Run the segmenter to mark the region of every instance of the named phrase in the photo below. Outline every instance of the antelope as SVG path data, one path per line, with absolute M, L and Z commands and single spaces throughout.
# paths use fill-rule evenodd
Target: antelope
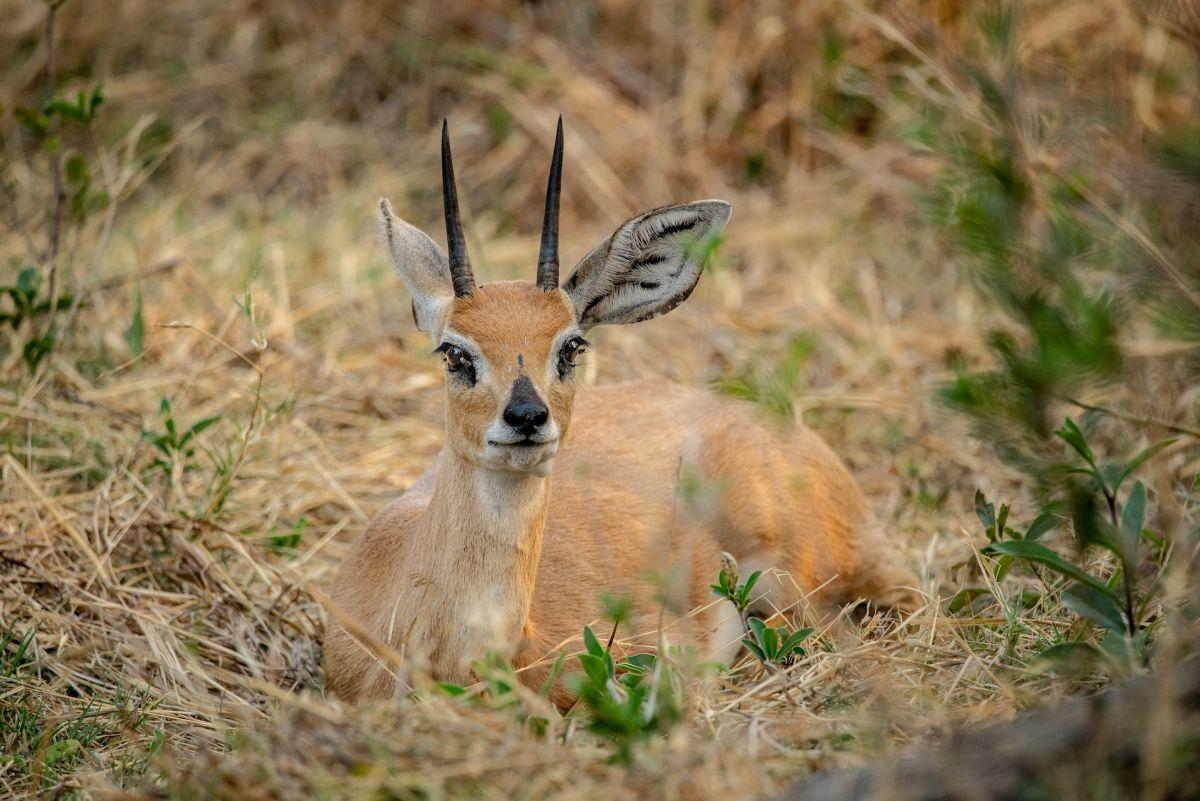
M 599 617 L 602 593 L 629 597 L 638 611 L 637 624 L 655 628 L 664 594 L 653 574 L 683 573 L 669 594 L 672 638 L 688 638 L 727 663 L 736 655 L 743 624 L 730 602 L 713 603 L 709 588 L 727 551 L 745 572 L 764 569 L 754 613 L 764 616 L 796 605 L 806 593 L 819 601 L 842 602 L 863 598 L 888 606 L 904 598 L 915 581 L 890 548 L 846 466 L 816 434 L 799 424 L 786 430 L 760 422 L 749 404 L 657 379 L 580 390 L 577 368 L 593 326 L 641 322 L 668 312 L 690 296 L 700 277 L 703 259 L 694 243 L 716 236 L 730 219 L 731 205 L 716 199 L 659 207 L 625 220 L 560 282 L 558 240 L 564 133 L 560 117 L 551 162 L 535 281 L 476 283 L 463 233 L 447 126 L 443 122 L 441 166 L 448 253 L 421 231 L 396 217 L 387 198 L 379 201 L 380 236 L 411 297 L 416 328 L 428 333 L 445 367 L 445 447 L 407 492 L 383 509 L 351 548 L 334 579 L 329 598 L 338 618 L 326 630 L 327 688 L 351 703 L 388 698 L 397 690 L 397 679 L 368 641 L 388 646 L 438 681 L 467 683 L 474 661 L 493 651 L 509 660 L 530 687 L 545 682 L 556 650 Z M 676 503 L 681 474 L 709 489 L 695 504 Z M 571 693 L 560 681 L 551 689 L 551 701 L 568 707 Z

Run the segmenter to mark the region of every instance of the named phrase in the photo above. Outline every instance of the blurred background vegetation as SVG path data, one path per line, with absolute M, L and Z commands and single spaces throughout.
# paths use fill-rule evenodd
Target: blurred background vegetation
M 768 795 L 807 771 L 858 763 L 937 736 L 948 726 L 998 718 L 1187 658 L 1194 643 L 1200 408 L 1200 11 L 1190 0 L 670 2 L 313 3 L 4 0 L 0 5 L 0 330 L 0 791 L 91 797 L 307 797 Z M 672 710 L 616 748 L 546 711 L 493 665 L 486 696 L 426 699 L 396 710 L 345 711 L 320 697 L 319 586 L 370 516 L 414 479 L 441 444 L 440 373 L 374 238 L 375 199 L 387 194 L 403 217 L 441 238 L 436 126 L 450 117 L 471 253 L 484 280 L 532 275 L 548 154 L 558 113 L 565 117 L 564 261 L 578 258 L 629 214 L 667 202 L 721 196 L 735 207 L 725 240 L 695 296 L 668 318 L 599 334 L 589 382 L 660 375 L 725 391 L 814 426 L 850 464 L 882 521 L 919 570 L 928 605 L 908 619 L 794 619 L 817 630 L 783 683 L 752 657 L 720 680 L 673 676 Z M 1163 788 L 1183 786 L 1176 762 L 1151 766 Z M 1072 788 L 1082 798 L 1111 791 L 1102 773 Z M 1147 724 L 1166 739 L 1188 726 L 1170 715 Z

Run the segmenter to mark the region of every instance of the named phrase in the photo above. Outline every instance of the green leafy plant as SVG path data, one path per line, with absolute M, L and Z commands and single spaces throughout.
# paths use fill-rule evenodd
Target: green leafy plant
M 1106 633 L 1101 645 L 1106 652 L 1127 663 L 1131 655 L 1144 660 L 1148 634 L 1146 617 L 1158 579 L 1157 570 L 1144 580 L 1138 580 L 1144 541 L 1161 542 L 1161 538 L 1143 529 L 1147 500 L 1146 486 L 1138 479 L 1124 495 L 1120 488 L 1135 471 L 1174 440 L 1152 443 L 1126 462 L 1100 463 L 1080 427 L 1069 417 L 1055 434 L 1070 447 L 1082 463 L 1064 467 L 1066 474 L 1087 476 L 1083 491 L 1101 496 L 1106 503 L 1102 511 L 1087 503 L 1087 497 L 1076 500 L 1074 513 L 1076 543 L 1082 556 L 1092 547 L 1111 553 L 1115 567 L 1107 578 L 1090 571 L 1082 564 L 1064 557 L 1038 540 L 1055 529 L 1062 517 L 1051 510 L 1042 511 L 1024 530 L 1008 526 L 1009 508 L 1002 504 L 998 510 L 977 490 L 975 508 L 989 543 L 984 552 L 997 557 L 992 578 L 1001 583 L 1016 563 L 1028 566 L 1043 580 L 1043 571 L 1060 579 L 1051 591 L 1061 591 L 1062 605 Z M 950 603 L 950 610 L 956 613 L 989 591 L 985 588 L 968 588 L 960 591 Z M 1059 655 L 1068 650 L 1091 649 L 1085 642 L 1070 642 L 1056 648 L 1051 655 Z
M 538 737 L 545 737 L 549 731 L 554 712 L 546 699 L 561 670 L 566 654 L 562 653 L 553 665 L 549 675 L 540 692 L 536 696 L 523 686 L 517 673 L 506 659 L 494 652 L 489 652 L 484 659 L 473 662 L 471 671 L 480 681 L 470 688 L 457 683 L 444 681 L 436 683 L 437 692 L 461 703 L 507 712 L 522 726 Z
M 1090 626 L 1103 631 L 1100 647 L 1129 666 L 1145 660 L 1162 599 L 1160 576 L 1172 549 L 1161 536 L 1144 531 L 1149 492 L 1145 483 L 1130 480 L 1139 467 L 1171 445 L 1172 439 L 1126 449 L 1129 432 L 1170 430 L 1194 437 L 1194 425 L 1146 415 L 1146 396 L 1177 397 L 1182 376 L 1194 377 L 1199 330 L 1195 325 L 1200 272 L 1192 235 L 1178 236 L 1168 222 L 1177 209 L 1195 209 L 1195 181 L 1187 191 L 1165 192 L 1160 182 L 1154 192 L 1115 190 L 1107 166 L 1090 151 L 1096 139 L 1066 135 L 1075 112 L 1095 112 L 1074 96 L 1060 115 L 1039 115 L 1019 47 L 1022 5 L 1002 2 L 980 18 L 978 39 L 950 69 L 961 93 L 955 100 L 922 102 L 917 147 L 941 160 L 942 168 L 925 202 L 928 219 L 942 230 L 984 299 L 1000 314 L 984 335 L 985 359 L 953 350 L 946 357 L 955 377 L 941 388 L 940 400 L 970 421 L 974 435 L 1024 476 L 1038 512 L 1025 526 L 1011 525 L 1007 506 L 997 509 L 978 493 L 975 507 L 988 541 L 990 586 L 965 588 L 950 601 L 952 612 L 975 607 L 991 593 L 1016 587 L 1005 606 L 1011 627 L 1022 608 L 1038 604 L 1051 620 L 1064 606 L 1082 621 L 1065 632 L 1064 650 L 1091 650 Z M 1146 330 L 1171 341 L 1168 357 L 1148 358 L 1128 345 Z M 1048 535 L 1061 527 L 1073 536 L 1074 555 L 1068 555 Z M 1017 565 L 1041 584 L 1041 591 L 1009 577 Z M 1054 426 L 1071 408 L 1084 410 L 1079 418 Z
M 305 516 L 301 516 L 291 528 L 288 533 L 272 533 L 270 539 L 270 546 L 275 553 L 291 558 L 295 557 L 304 535 L 310 525 L 309 519 Z
M 62 294 L 55 298 L 42 295 L 42 278 L 35 267 L 27 266 L 19 271 L 13 284 L 0 287 L 0 292 L 9 298 L 11 308 L 7 311 L 0 311 L 0 324 L 7 323 L 14 329 L 20 329 L 24 323 L 29 323 L 30 330 L 22 349 L 23 359 L 30 371 L 35 371 L 41 362 L 53 350 L 54 336 L 50 332 L 39 334 L 33 331 L 35 321 L 53 310 L 68 308 L 74 300 L 70 294 Z
M 758 618 L 751 618 L 747 621 L 752 636 L 741 639 L 742 644 L 763 664 L 784 667 L 790 666 L 796 657 L 806 653 L 802 643 L 812 635 L 814 629 L 807 627 L 792 631 L 782 627 L 771 627 Z
M 761 576 L 763 571 L 753 571 L 747 578 L 745 582 L 738 583 L 737 568 L 731 557 L 726 556 L 723 567 L 718 574 L 717 582 L 709 586 L 714 594 L 731 602 L 735 607 L 744 620 L 747 614 L 752 600 L 751 595 L 753 588 Z
M 38 107 L 22 106 L 12 111 L 24 135 L 23 141 L 38 151 L 45 161 L 49 198 L 45 205 L 45 242 L 38 247 L 14 200 L 12 211 L 12 225 L 22 234 L 31 258 L 42 266 L 22 268 L 13 286 L 4 288 L 12 299 L 14 309 L 0 314 L 0 318 L 17 328 L 26 322 L 44 316 L 36 325 L 29 323 L 23 347 L 23 358 L 29 369 L 34 372 L 53 349 L 59 335 L 55 321 L 57 312 L 74 305 L 73 296 L 61 290 L 64 255 L 64 234 L 70 225 L 82 226 L 90 215 L 106 206 L 111 201 L 104 189 L 94 187 L 89 159 L 83 150 L 69 148 L 65 135 L 72 126 L 90 132 L 104 101 L 103 84 L 97 84 L 88 91 L 80 90 L 72 97 L 55 95 L 57 77 L 52 57 L 46 64 L 48 95 Z M 63 1 L 47 2 L 47 38 L 52 40 L 56 14 Z M 6 163 L 0 163 L 0 180 L 11 197 L 13 191 L 6 174 Z M 26 163 L 34 164 L 28 153 Z
M 171 476 L 177 468 L 185 468 L 189 459 L 195 455 L 194 440 L 198 435 L 221 419 L 220 415 L 212 416 L 200 419 L 185 429 L 177 423 L 169 398 L 163 397 L 160 403 L 159 412 L 163 422 L 163 428 L 159 431 L 143 431 L 143 438 L 154 446 L 161 455 L 152 462 L 152 466 Z
M 753 571 L 744 582 L 739 582 L 736 561 L 726 552 L 722 557 L 723 564 L 715 583 L 710 585 L 713 594 L 725 599 L 734 605 L 744 626 L 746 635 L 741 642 L 764 666 L 772 670 L 789 666 L 797 655 L 802 655 L 806 652 L 802 644 L 813 632 L 812 627 L 793 630 L 782 627 L 770 627 L 763 620 L 752 616 L 753 589 L 762 575 L 762 571 Z
M 53 304 L 50 298 L 41 296 L 42 280 L 36 268 L 31 266 L 26 266 L 19 271 L 13 284 L 0 287 L 0 292 L 9 297 L 12 307 L 10 311 L 0 312 L 0 324 L 7 323 L 13 328 L 18 328 L 24 322 L 48 313 L 53 305 L 59 309 L 68 307 L 72 301 L 71 295 L 60 296 Z
M 584 674 L 569 677 L 573 686 L 590 715 L 589 730 L 613 742 L 616 747 L 613 760 L 627 764 L 632 761 L 634 745 L 648 737 L 667 731 L 680 719 L 682 690 L 680 677 L 661 654 L 639 653 L 618 661 L 613 659 L 610 648 L 602 646 L 589 626 L 584 626 L 583 635 L 585 650 L 578 658 Z

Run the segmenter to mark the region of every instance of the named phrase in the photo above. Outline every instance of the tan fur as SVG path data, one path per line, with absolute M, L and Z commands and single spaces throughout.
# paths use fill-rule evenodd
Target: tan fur
M 854 480 L 837 456 L 809 428 L 764 426 L 748 405 L 658 380 L 578 390 L 574 378 L 558 381 L 551 369 L 555 339 L 575 325 L 570 302 L 561 290 L 545 292 L 524 281 L 480 286 L 471 297 L 453 299 L 439 325 L 478 344 L 486 356 L 488 375 L 472 388 L 447 380 L 447 445 L 429 470 L 404 495 L 384 509 L 353 547 L 335 579 L 331 595 L 338 608 L 438 680 L 468 682 L 471 662 L 494 650 L 520 667 L 543 662 L 521 676 L 535 688 L 543 681 L 556 648 L 598 617 L 603 594 L 629 594 L 639 615 L 623 635 L 655 630 L 661 593 L 654 576 L 672 575 L 666 621 L 672 641 L 696 641 L 715 653 L 729 643 L 715 642 L 713 633 L 732 608 L 716 604 L 705 615 L 688 612 L 713 600 L 708 587 L 720 568 L 721 550 L 735 555 L 744 573 L 775 568 L 784 575 L 762 580 L 764 613 L 796 603 L 802 590 L 825 602 L 865 598 L 888 604 L 900 599 L 913 581 L 882 536 Z M 533 382 L 565 438 L 549 476 L 487 469 L 477 462 L 486 431 L 505 402 L 506 389 L 522 371 Z M 384 698 L 394 693 L 396 678 L 340 626 L 331 623 L 325 636 L 329 690 L 352 702 Z M 572 700 L 560 681 L 552 696 L 562 706 Z

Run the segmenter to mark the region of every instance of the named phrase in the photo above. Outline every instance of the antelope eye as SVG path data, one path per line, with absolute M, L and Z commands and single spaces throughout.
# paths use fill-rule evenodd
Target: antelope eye
M 435 351 L 441 353 L 449 372 L 460 374 L 469 379 L 469 383 L 474 384 L 474 367 L 471 355 L 464 348 L 448 343 L 443 343 Z
M 563 345 L 559 355 L 559 372 L 560 378 L 565 378 L 568 373 L 576 366 L 576 360 L 577 356 L 585 352 L 590 344 L 584 338 L 576 336 L 569 340 Z

